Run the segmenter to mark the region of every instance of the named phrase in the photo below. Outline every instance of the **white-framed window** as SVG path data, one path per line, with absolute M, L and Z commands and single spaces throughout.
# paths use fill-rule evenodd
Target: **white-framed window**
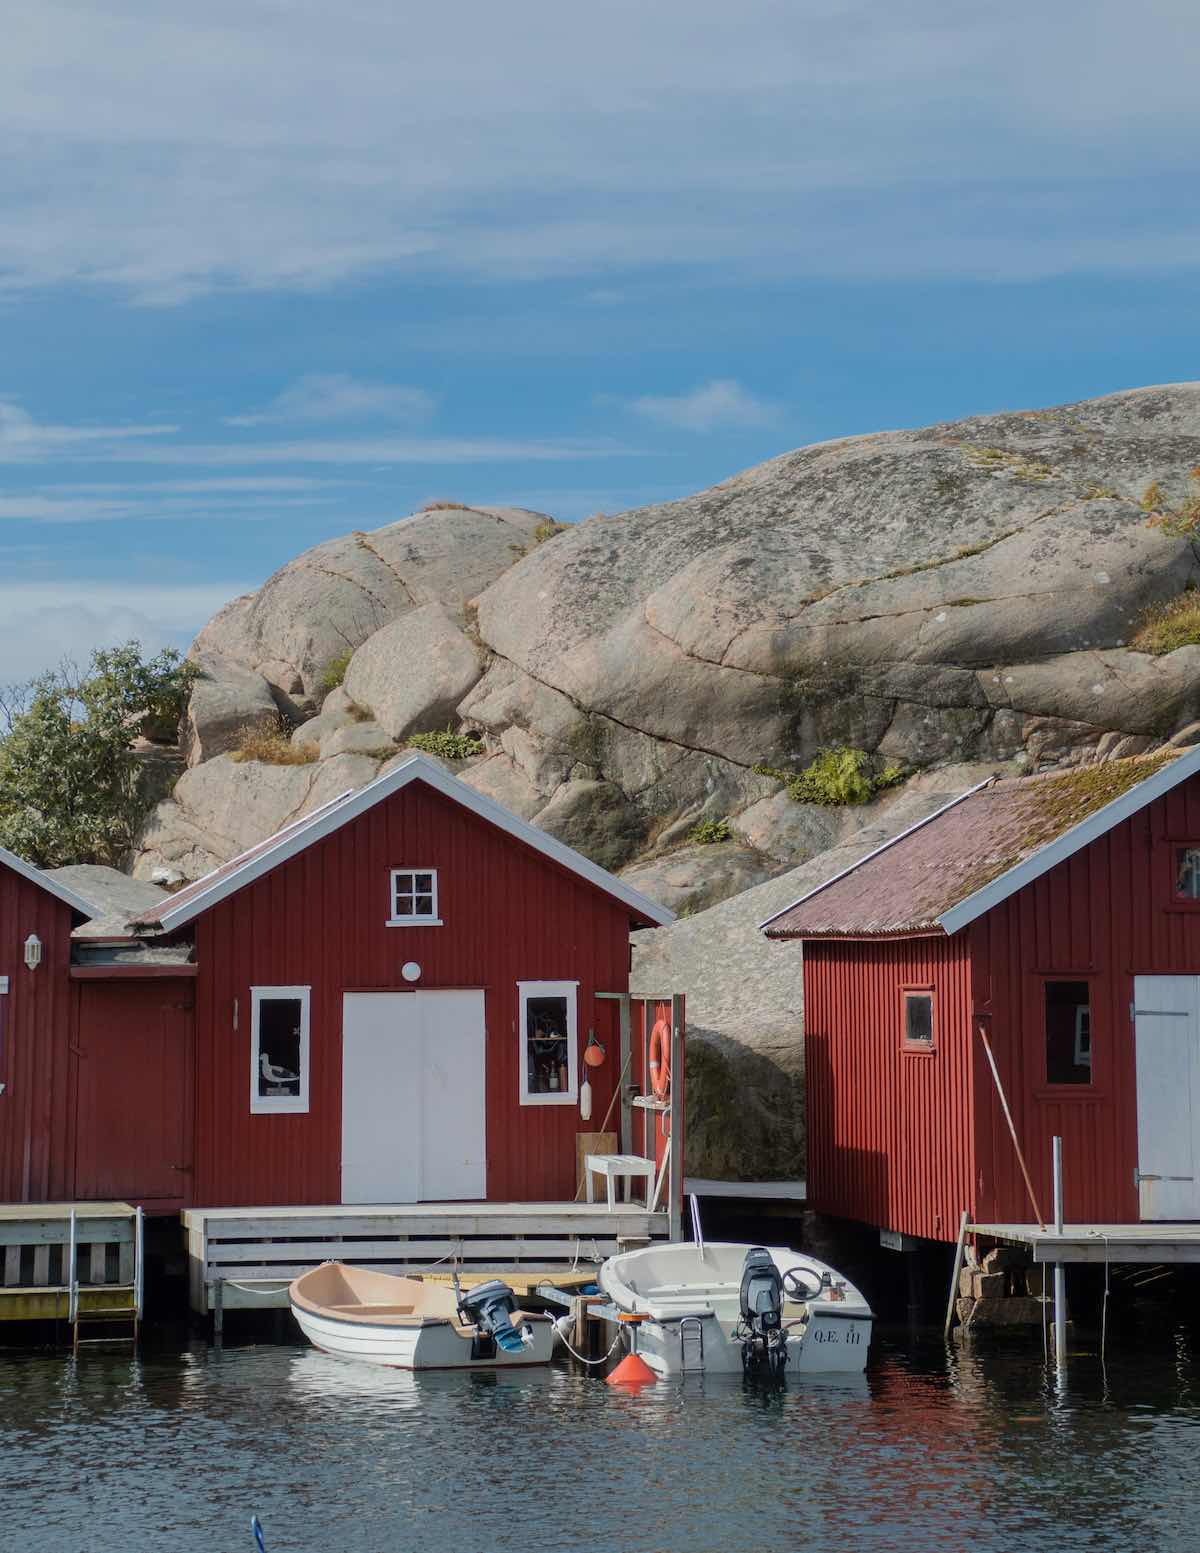
M 252 1114 L 301 1113 L 309 1111 L 309 1068 L 310 988 L 306 986 L 251 987 L 250 1107 Z
M 387 926 L 442 926 L 438 913 L 438 878 L 436 869 L 406 869 L 392 869 L 390 877 L 390 897 L 391 913 Z
M 577 1103 L 578 1094 L 577 981 L 540 982 L 518 982 L 519 1002 L 518 1045 L 519 1057 L 519 1100 L 522 1105 L 567 1105 Z

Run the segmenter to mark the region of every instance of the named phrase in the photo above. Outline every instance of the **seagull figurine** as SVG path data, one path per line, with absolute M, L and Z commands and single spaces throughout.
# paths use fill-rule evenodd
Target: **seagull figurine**
M 260 1070 L 264 1079 L 268 1084 L 281 1085 L 298 1081 L 299 1075 L 285 1068 L 272 1064 L 267 1053 L 263 1051 L 260 1057 Z

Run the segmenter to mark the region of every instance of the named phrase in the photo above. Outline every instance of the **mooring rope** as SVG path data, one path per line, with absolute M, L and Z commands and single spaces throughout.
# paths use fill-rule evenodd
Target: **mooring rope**
M 571 1356 L 584 1365 L 595 1366 L 607 1362 L 621 1341 L 622 1334 L 619 1326 L 608 1351 L 601 1357 L 597 1359 L 589 1359 L 577 1352 L 561 1331 L 556 1327 L 558 1337 Z

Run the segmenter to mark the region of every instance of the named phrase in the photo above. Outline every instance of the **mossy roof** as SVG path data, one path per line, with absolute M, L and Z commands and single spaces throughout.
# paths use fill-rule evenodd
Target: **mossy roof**
M 1038 858 L 1048 867 L 1082 846 L 1200 768 L 1200 749 L 1168 749 L 1150 755 L 1090 765 L 1058 773 L 994 781 L 970 792 L 763 924 L 767 936 L 780 938 L 869 937 L 951 932 L 963 923 L 944 920 L 966 901 L 977 899 L 982 911 L 1009 892 L 999 887 L 1007 879 L 1018 889 L 1039 871 L 1026 866 Z

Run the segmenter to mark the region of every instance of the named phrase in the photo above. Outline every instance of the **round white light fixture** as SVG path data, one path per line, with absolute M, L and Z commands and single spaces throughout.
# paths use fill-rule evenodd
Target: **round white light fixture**
M 415 982 L 419 980 L 422 973 L 420 964 L 414 962 L 406 962 L 402 967 L 401 973 L 406 982 Z

